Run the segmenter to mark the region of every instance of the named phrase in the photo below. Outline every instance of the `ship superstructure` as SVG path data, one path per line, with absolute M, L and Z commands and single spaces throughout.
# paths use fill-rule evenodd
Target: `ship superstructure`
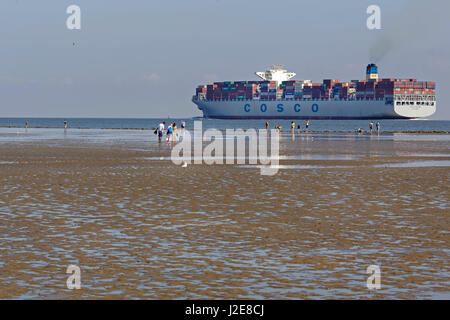
M 256 72 L 255 74 L 261 78 L 265 81 L 276 81 L 278 86 L 279 85 L 284 81 L 287 81 L 294 77 L 297 74 L 293 73 L 289 73 L 282 67 L 284 66 L 275 65 L 270 69 L 264 72 Z

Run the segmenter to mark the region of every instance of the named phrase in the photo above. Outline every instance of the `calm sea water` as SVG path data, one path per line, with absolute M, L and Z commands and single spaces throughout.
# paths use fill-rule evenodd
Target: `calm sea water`
M 227 120 L 187 118 L 183 119 L 163 119 L 159 118 L 143 119 L 121 118 L 67 118 L 68 123 L 70 128 L 111 129 L 139 129 L 143 128 L 147 129 L 154 128 L 162 121 L 177 123 L 178 127 L 181 121 L 185 121 L 188 129 L 192 129 L 195 120 L 202 120 L 203 129 L 213 128 L 217 129 L 236 128 L 248 129 L 249 128 L 265 128 L 265 121 L 259 120 Z M 450 120 L 382 120 L 380 122 L 382 131 L 450 131 Z M 365 120 L 311 120 L 309 131 L 352 131 L 359 128 L 369 130 L 369 121 Z M 0 127 L 24 127 L 27 120 L 30 127 L 40 127 L 59 128 L 63 127 L 64 118 L 0 118 Z M 284 120 L 270 120 L 270 126 L 280 125 L 286 129 L 290 128 L 290 121 Z M 296 125 L 300 124 L 303 130 L 305 126 L 305 121 L 296 121 Z

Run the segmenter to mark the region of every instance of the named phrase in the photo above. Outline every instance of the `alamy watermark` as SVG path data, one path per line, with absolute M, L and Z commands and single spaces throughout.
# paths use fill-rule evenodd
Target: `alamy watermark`
M 202 121 L 194 121 L 194 130 L 193 134 L 187 130 L 182 131 L 181 140 L 172 148 L 171 158 L 172 162 L 177 165 L 196 164 L 238 164 L 245 165 L 247 159 L 249 165 L 259 165 L 261 175 L 274 175 L 278 172 L 279 164 L 279 143 L 280 135 L 278 130 L 260 130 L 250 129 L 246 130 L 238 129 L 226 129 L 223 135 L 223 131 L 215 129 L 202 130 Z M 207 143 L 204 147 L 204 142 Z
M 67 268 L 66 272 L 67 274 L 71 274 L 68 278 L 66 282 L 67 288 L 71 290 L 76 289 L 81 289 L 81 270 L 79 266 L 75 265 L 69 265 Z
M 366 25 L 369 30 L 373 30 L 377 29 L 377 30 L 381 29 L 381 10 L 379 6 L 377 5 L 371 5 L 367 7 L 366 13 L 371 16 L 369 16 L 366 21 Z
M 377 265 L 369 265 L 367 269 L 367 274 L 371 274 L 370 275 L 367 279 L 366 284 L 368 289 L 370 290 L 377 289 L 381 289 L 381 271 L 379 266 Z
M 66 19 L 66 25 L 69 30 L 75 30 L 73 29 L 80 30 L 81 28 L 81 8 L 77 5 L 72 4 L 66 8 L 66 13 L 71 15 Z M 377 5 L 369 5 L 366 10 L 366 12 L 369 16 L 366 21 L 366 25 L 369 30 L 381 29 L 381 8 Z
M 67 18 L 66 23 L 66 25 L 69 30 L 80 30 L 81 28 L 81 9 L 79 6 L 75 5 L 69 5 L 71 6 L 67 7 L 66 13 L 71 15 Z

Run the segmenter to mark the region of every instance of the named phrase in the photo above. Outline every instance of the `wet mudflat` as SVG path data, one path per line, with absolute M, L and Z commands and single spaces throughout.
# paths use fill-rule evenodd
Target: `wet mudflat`
M 450 140 L 448 135 L 438 136 L 359 136 L 352 134 L 308 134 L 284 135 L 280 142 L 280 170 L 275 176 L 262 176 L 256 165 L 188 165 L 185 169 L 170 162 L 171 145 L 158 143 L 151 132 L 84 131 L 69 130 L 66 134 L 36 129 L 27 133 L 0 132 L 0 298 L 66 299 L 77 298 L 95 299 L 132 298 L 167 299 L 249 299 L 412 298 L 450 298 L 450 271 L 449 248 L 450 238 L 449 187 Z M 374 264 L 381 267 L 381 290 L 369 291 L 366 286 L 366 267 Z M 71 263 L 81 267 L 81 290 L 68 290 L 66 269 Z

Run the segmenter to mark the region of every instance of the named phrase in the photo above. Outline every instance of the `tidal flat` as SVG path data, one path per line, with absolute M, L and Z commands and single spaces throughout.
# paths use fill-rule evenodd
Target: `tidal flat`
M 190 164 L 185 167 L 175 165 L 170 159 L 172 144 L 158 142 L 152 132 L 135 130 L 56 130 L 34 129 L 27 132 L 3 129 L 0 133 L 0 299 L 362 299 L 421 299 L 450 298 L 450 265 L 449 254 L 450 232 L 449 195 L 450 135 L 391 135 L 375 136 L 348 134 L 284 134 L 280 142 L 279 172 L 272 176 L 261 176 L 257 165 L 224 165 Z M 81 290 L 68 290 L 66 269 L 71 263 L 81 268 Z M 381 290 L 368 290 L 366 285 L 368 265 L 379 265 L 381 272 Z

